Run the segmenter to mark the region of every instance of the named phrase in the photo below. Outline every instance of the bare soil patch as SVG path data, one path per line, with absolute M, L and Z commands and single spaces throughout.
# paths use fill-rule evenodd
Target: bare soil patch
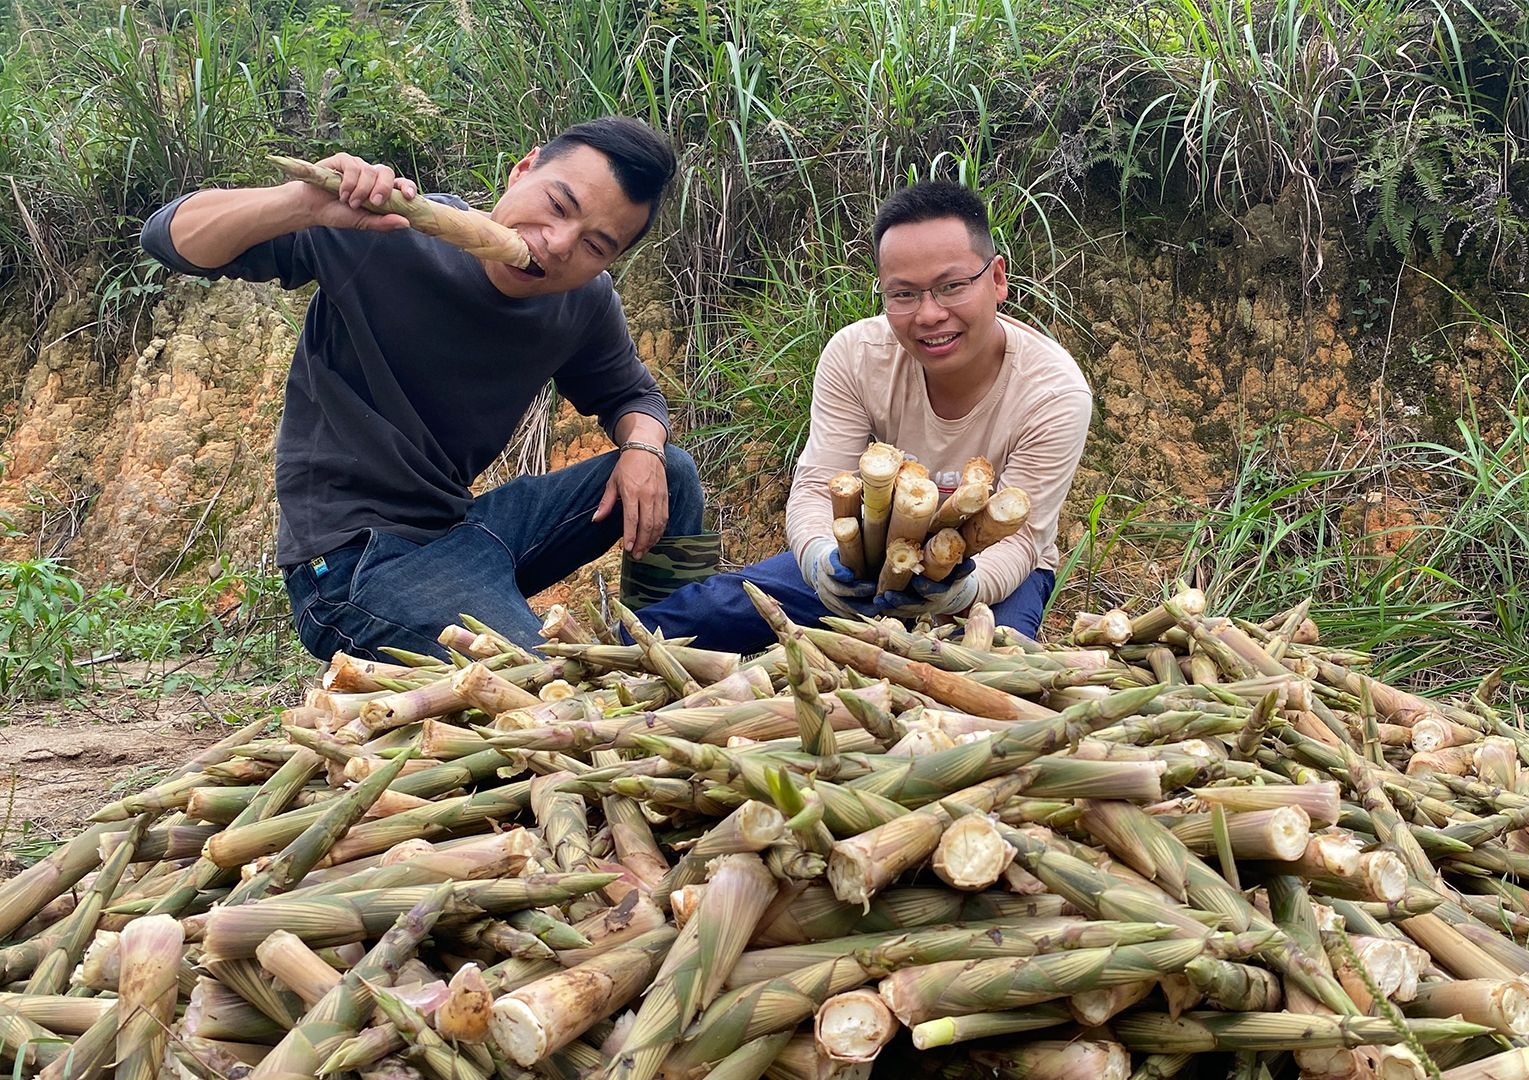
M 106 803 L 156 783 L 200 749 L 228 735 L 234 724 L 274 715 L 293 700 L 292 686 L 211 688 L 198 684 L 195 665 L 190 665 L 170 680 L 140 668 L 114 671 L 103 676 L 97 689 L 70 700 L 14 704 L 2 714 L 0 730 L 0 879 L 7 878 L 79 829 L 89 816 Z

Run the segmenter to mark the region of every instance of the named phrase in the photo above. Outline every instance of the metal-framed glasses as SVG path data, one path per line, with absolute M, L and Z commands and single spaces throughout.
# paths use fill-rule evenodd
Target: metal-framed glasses
M 974 283 L 984 276 L 996 257 L 996 252 L 976 273 L 970 276 L 944 281 L 926 289 L 902 288 L 878 290 L 886 312 L 890 314 L 907 314 L 916 311 L 921 305 L 923 296 L 927 291 L 938 306 L 945 308 L 954 308 L 975 296 Z

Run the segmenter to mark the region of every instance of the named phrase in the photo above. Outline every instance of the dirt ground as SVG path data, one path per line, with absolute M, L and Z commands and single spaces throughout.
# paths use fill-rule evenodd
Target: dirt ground
M 81 827 L 87 817 L 105 803 L 152 785 L 197 751 L 230 733 L 233 724 L 252 721 L 294 703 L 298 693 L 293 685 L 248 687 L 222 686 L 200 681 L 193 666 L 169 676 L 140 669 L 103 673 L 95 690 L 71 700 L 20 704 L 5 712 L 0 730 L 0 879 L 6 878 Z

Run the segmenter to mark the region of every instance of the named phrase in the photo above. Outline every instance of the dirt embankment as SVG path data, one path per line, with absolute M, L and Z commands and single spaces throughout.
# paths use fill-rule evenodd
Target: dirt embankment
M 1449 291 L 1492 314 L 1505 297 L 1448 260 L 1404 272 L 1347 253 L 1337 238 L 1328 244 L 1321 289 L 1305 290 L 1295 223 L 1275 208 L 1260 208 L 1170 237 L 1118 236 L 1081 247 L 1051 284 L 1068 302 L 1068 318 L 1050 328 L 1074 352 L 1096 392 L 1097 416 L 1063 527 L 1074 532 L 1097 494 L 1210 499 L 1227 489 L 1248 440 L 1277 419 L 1304 415 L 1310 422 L 1287 426 L 1277 450 L 1298 467 L 1353 464 L 1382 441 L 1450 437 L 1470 393 L 1480 405 L 1509 390 L 1510 366 L 1499 342 L 1461 319 L 1466 306 Z M 269 565 L 275 522 L 271 455 L 284 378 L 305 297 L 254 284 L 173 283 L 153 312 L 147 347 L 107 370 L 93 360 L 88 304 L 60 304 L 51 314 L 35 359 L 17 353 L 24 339 L 0 312 L 1 371 L 17 373 L 5 414 L 0 509 L 14 517 L 22 536 L 0 543 L 0 556 L 58 553 L 87 578 L 148 586 L 215 567 L 220 556 L 237 566 Z M 763 447 L 748 463 L 702 463 L 748 474 L 722 517 L 729 560 L 750 561 L 778 551 L 788 463 Z M 663 278 L 632 269 L 622 290 L 640 353 L 672 390 L 685 353 L 684 332 L 663 297 L 645 286 Z M 543 433 L 552 467 L 603 451 L 610 445 L 593 421 L 562 408 Z M 1405 514 L 1406 491 L 1385 494 Z M 600 566 L 613 579 L 616 560 L 608 556 Z M 505 463 L 485 483 L 510 475 Z

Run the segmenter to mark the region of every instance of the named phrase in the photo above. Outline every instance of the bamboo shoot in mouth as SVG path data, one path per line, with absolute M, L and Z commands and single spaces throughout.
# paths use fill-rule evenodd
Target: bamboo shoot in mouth
M 398 214 L 408 219 L 412 228 L 440 239 L 482 259 L 506 263 L 522 269 L 531 268 L 533 261 L 529 248 L 516 230 L 499 224 L 487 214 L 474 210 L 465 210 L 422 197 L 406 199 L 396 189 L 382 206 L 366 208 L 377 214 Z M 299 180 L 338 195 L 342 176 L 334 170 L 295 158 L 272 155 L 269 159 L 291 179 Z

